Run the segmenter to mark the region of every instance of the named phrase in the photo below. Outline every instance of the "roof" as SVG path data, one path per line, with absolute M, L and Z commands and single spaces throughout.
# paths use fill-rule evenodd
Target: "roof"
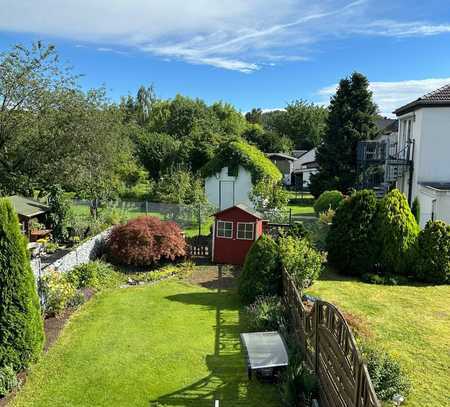
M 401 107 L 394 111 L 394 114 L 398 115 L 398 116 L 415 110 L 421 107 L 450 107 L 450 83 L 413 101 Z
M 17 195 L 12 196 L 8 197 L 11 203 L 17 214 L 27 218 L 31 218 L 50 211 L 50 207 L 37 201 L 33 199 L 24 197 Z
M 224 213 L 231 210 L 235 208 L 237 208 L 247 213 L 256 218 L 260 219 L 264 219 L 263 215 L 257 211 L 251 208 L 244 204 L 240 203 L 225 209 L 214 214 L 214 216 Z
M 296 158 L 283 153 L 267 153 L 267 157 L 271 158 L 276 157 L 280 157 L 290 161 L 295 161 L 296 159 Z
M 444 192 L 450 192 L 450 182 L 425 182 L 420 184 L 426 187 Z
M 380 116 L 376 118 L 375 123 L 378 128 L 383 134 L 387 134 L 398 131 L 398 120 L 396 119 L 391 119 L 386 117 L 382 117 Z
M 308 150 L 293 150 L 292 153 L 293 157 L 296 158 L 300 158 L 300 157 L 308 152 Z

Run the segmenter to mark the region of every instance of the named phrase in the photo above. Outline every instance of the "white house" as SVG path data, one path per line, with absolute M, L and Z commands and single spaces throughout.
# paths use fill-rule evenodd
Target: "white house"
M 277 167 L 283 175 L 283 185 L 291 185 L 291 176 L 293 172 L 294 168 L 294 163 L 296 160 L 296 158 L 282 153 L 268 153 L 267 156 Z
M 244 204 L 253 209 L 253 204 L 249 196 L 253 187 L 251 173 L 241 165 L 239 165 L 236 171 L 229 170 L 229 167 L 224 167 L 217 173 L 206 178 L 205 183 L 205 191 L 208 201 L 217 208 L 221 210 L 240 204 Z
M 395 159 L 406 160 L 409 164 L 407 170 L 392 166 L 389 176 L 395 179 L 395 185 L 407 196 L 410 203 L 417 197 L 420 203 L 421 212 L 420 223 L 422 227 L 431 219 L 438 219 L 450 223 L 450 84 L 449 84 L 414 101 L 394 111 L 399 120 L 399 130 L 393 144 L 397 143 Z
M 308 189 L 309 187 L 311 175 L 318 172 L 318 165 L 316 161 L 316 153 L 317 149 L 315 148 L 310 150 L 299 157 L 293 164 L 293 184 L 299 189 L 303 188 Z

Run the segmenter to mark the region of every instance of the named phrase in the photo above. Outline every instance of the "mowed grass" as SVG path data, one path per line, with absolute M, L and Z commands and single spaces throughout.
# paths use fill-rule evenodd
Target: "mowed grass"
M 399 360 L 411 379 L 413 388 L 409 398 L 404 405 L 410 407 L 450 407 L 450 286 L 384 286 L 368 284 L 329 273 L 325 275 L 309 289 L 308 293 L 318 296 L 325 300 L 338 305 L 341 309 L 360 316 L 365 319 L 374 336 L 373 340 Z
M 74 314 L 57 342 L 37 365 L 33 367 L 29 378 L 12 403 L 15 407 L 100 406 L 179 406 L 212 407 L 214 399 L 220 399 L 223 406 L 279 406 L 277 386 L 260 384 L 255 380 L 249 382 L 246 374 L 245 357 L 241 350 L 239 333 L 246 328 L 241 321 L 241 310 L 236 293 L 228 291 L 220 293 L 179 281 L 167 281 L 151 286 L 118 289 L 98 295 Z
M 290 200 L 289 199 L 288 209 L 290 209 L 293 216 L 297 215 L 308 216 L 315 216 L 315 213 L 313 207 L 314 200 L 311 194 L 304 194 L 293 192 L 289 192 L 289 196 Z

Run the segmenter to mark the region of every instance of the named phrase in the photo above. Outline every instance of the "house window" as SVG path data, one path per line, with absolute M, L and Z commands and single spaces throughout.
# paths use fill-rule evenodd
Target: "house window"
M 217 225 L 217 237 L 228 238 L 232 238 L 233 230 L 233 222 L 223 221 L 218 220 Z
M 238 223 L 237 226 L 237 239 L 248 240 L 254 240 L 254 223 Z

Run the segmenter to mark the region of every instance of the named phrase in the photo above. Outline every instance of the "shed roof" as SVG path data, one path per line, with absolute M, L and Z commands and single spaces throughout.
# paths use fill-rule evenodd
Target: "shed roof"
M 258 219 L 264 219 L 263 215 L 257 211 L 251 208 L 244 204 L 240 203 L 225 209 L 214 214 L 214 216 L 216 216 L 220 214 L 222 214 L 231 210 L 237 208 L 245 212 Z
M 398 116 L 415 110 L 420 107 L 450 107 L 450 83 L 413 101 L 401 107 L 394 111 L 394 114 L 398 115 Z
M 8 197 L 11 203 L 17 214 L 27 218 L 31 218 L 50 211 L 50 207 L 37 201 L 33 199 L 24 197 L 18 195 L 14 195 Z

